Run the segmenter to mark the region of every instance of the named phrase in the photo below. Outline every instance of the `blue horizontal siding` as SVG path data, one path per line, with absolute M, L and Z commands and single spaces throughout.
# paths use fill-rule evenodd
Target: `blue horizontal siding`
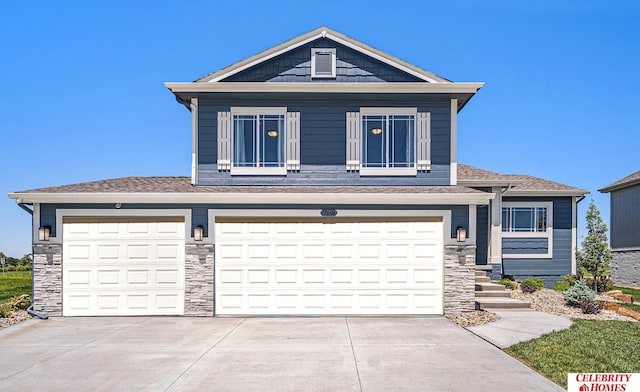
M 548 251 L 548 239 L 544 238 L 502 238 L 502 250 L 503 254 L 546 254 Z
M 571 229 L 553 229 L 553 247 L 552 258 L 539 258 L 511 259 L 503 258 L 504 273 L 509 275 L 520 276 L 539 276 L 550 275 L 559 276 L 571 273 Z
M 403 94 L 394 97 L 366 94 L 347 95 L 343 94 L 319 94 L 309 95 L 281 94 L 276 97 L 270 95 L 266 98 L 260 94 L 224 101 L 203 99 L 199 102 L 198 161 L 198 185 L 448 185 L 450 181 L 450 103 L 442 97 L 434 99 L 434 97 L 424 98 Z M 432 170 L 413 177 L 362 177 L 357 173 L 346 173 L 346 112 L 358 111 L 362 107 L 416 107 L 418 112 L 431 112 L 432 157 Z M 290 173 L 285 176 L 231 176 L 229 172 L 217 172 L 217 112 L 228 111 L 234 106 L 285 107 L 292 112 L 300 112 L 300 158 L 302 167 L 299 173 Z

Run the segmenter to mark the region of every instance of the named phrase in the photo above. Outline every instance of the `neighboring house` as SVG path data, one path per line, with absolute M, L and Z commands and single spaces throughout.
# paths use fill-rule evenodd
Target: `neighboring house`
M 484 84 L 452 82 L 324 27 L 298 37 L 193 82 L 165 84 L 192 115 L 192 177 L 130 177 L 16 192 L 9 195 L 33 215 L 34 309 L 53 315 L 264 315 L 437 314 L 474 310 L 475 263 L 487 266 L 496 277 L 504 271 L 517 277 L 540 276 L 549 282 L 575 270 L 576 204 L 586 191 L 529 176 L 501 175 L 457 163 L 457 114 Z
M 610 245 L 612 250 L 611 277 L 616 284 L 625 286 L 640 287 L 640 171 L 636 172 L 609 185 L 599 191 L 603 193 L 610 193 Z

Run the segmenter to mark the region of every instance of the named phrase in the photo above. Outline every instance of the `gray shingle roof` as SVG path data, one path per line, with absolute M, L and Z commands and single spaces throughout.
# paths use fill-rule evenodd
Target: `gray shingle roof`
M 605 193 L 620 189 L 637 184 L 640 184 L 640 171 L 637 171 L 599 190 L 601 192 Z
M 425 193 L 435 194 L 476 193 L 480 194 L 484 192 L 463 186 L 192 186 L 190 177 L 123 177 L 89 182 L 19 191 L 14 193 L 97 193 L 177 193 L 397 193 Z
M 464 164 L 458 164 L 458 181 L 463 185 L 472 185 L 475 183 L 481 183 L 488 184 L 495 183 L 496 186 L 501 185 L 511 185 L 509 192 L 513 193 L 522 192 L 561 192 L 574 193 L 577 195 L 589 194 L 589 191 L 534 176 L 521 174 L 501 174 Z

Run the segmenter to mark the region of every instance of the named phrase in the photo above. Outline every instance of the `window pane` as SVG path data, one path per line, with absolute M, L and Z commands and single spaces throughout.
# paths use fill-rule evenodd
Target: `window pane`
M 389 143 L 391 144 L 390 153 L 390 167 L 414 167 L 414 121 L 413 116 L 389 116 L 389 125 L 390 129 L 389 134 Z
M 540 232 L 546 232 L 547 230 L 547 208 L 541 207 L 537 209 L 537 231 Z
M 260 115 L 260 147 L 261 145 L 259 156 L 260 166 L 269 167 L 284 167 L 284 116 L 280 115 Z
M 502 232 L 506 232 L 510 231 L 510 227 L 509 216 L 510 209 L 508 208 L 502 208 Z
M 363 159 L 363 166 L 368 167 L 386 167 L 387 160 L 386 155 L 386 132 L 387 134 L 385 116 L 363 116 L 363 128 L 362 128 L 364 144 Z
M 521 232 L 535 232 L 535 208 L 527 207 L 514 207 L 512 210 L 512 231 Z
M 255 144 L 255 138 L 256 120 L 255 116 L 245 115 L 243 116 L 234 116 L 234 150 L 233 165 L 236 167 L 256 167 Z

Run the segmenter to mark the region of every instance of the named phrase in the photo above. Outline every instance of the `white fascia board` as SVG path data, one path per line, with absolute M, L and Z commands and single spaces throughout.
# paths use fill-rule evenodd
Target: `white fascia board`
M 481 82 L 431 83 L 419 82 L 395 83 L 379 83 L 373 82 L 351 83 L 329 82 L 318 83 L 308 82 L 233 82 L 211 83 L 175 82 L 165 82 L 165 86 L 174 93 L 239 92 L 276 92 L 343 93 L 460 93 L 474 94 L 485 84 Z
M 561 197 L 566 196 L 568 197 L 573 196 L 583 196 L 591 192 L 585 190 L 571 191 L 558 190 L 540 191 L 525 191 L 509 190 L 504 193 L 504 196 L 508 197 L 512 196 L 533 197 L 552 197 L 557 196 Z
M 448 193 L 432 194 L 406 193 L 248 193 L 223 192 L 219 193 L 89 193 L 13 193 L 8 196 L 18 200 L 22 203 L 164 203 L 197 203 L 272 204 L 276 205 L 297 203 L 302 204 L 378 204 L 382 205 L 421 204 L 445 204 L 450 205 L 487 204 L 495 195 L 491 193 Z

